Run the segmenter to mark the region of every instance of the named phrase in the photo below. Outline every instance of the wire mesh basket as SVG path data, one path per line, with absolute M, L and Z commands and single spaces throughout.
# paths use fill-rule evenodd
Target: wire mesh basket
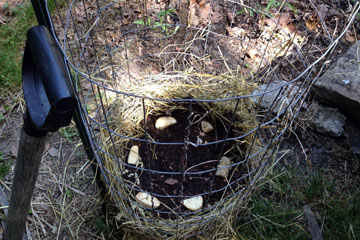
M 53 6 L 51 28 L 71 70 L 80 105 L 82 122 L 102 178 L 113 201 L 119 210 L 118 218 L 122 220 L 124 227 L 156 237 L 184 238 L 223 227 L 228 223 L 227 219 L 237 214 L 245 205 L 248 198 L 260 179 L 265 176 L 267 167 L 276 161 L 276 151 L 281 138 L 301 109 L 312 85 L 325 66 L 325 62 L 334 50 L 353 18 L 343 23 L 344 31 L 334 35 L 330 34 L 324 22 L 324 17 L 310 1 L 306 1 L 308 8 L 314 10 L 310 20 L 306 20 L 305 30 L 314 32 L 309 39 L 298 31 L 296 24 L 288 21 L 296 14 L 295 7 L 286 1 L 280 2 L 273 6 L 250 1 L 178 1 L 117 1 L 53 0 L 46 4 Z

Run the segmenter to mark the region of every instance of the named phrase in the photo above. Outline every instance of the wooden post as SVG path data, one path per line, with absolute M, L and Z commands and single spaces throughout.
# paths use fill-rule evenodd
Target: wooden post
M 46 135 L 38 137 L 33 137 L 29 135 L 22 128 L 20 139 L 13 183 L 11 193 L 10 202 L 4 235 L 4 240 L 21 240 L 25 229 L 25 225 L 29 210 L 32 196 L 38 174 L 46 139 Z
M 179 35 L 178 41 L 179 44 L 183 43 L 186 37 L 186 30 L 188 23 L 188 16 L 190 0 L 179 0 L 179 7 L 180 13 L 179 15 L 180 25 L 181 23 L 180 27 L 178 37 Z

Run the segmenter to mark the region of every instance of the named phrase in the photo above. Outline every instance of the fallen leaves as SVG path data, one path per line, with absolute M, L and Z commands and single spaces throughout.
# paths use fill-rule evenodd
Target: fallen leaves
M 213 23 L 217 23 L 221 22 L 221 21 L 223 18 L 223 14 L 222 14 L 218 12 L 212 12 L 211 21 Z
M 275 29 L 277 26 L 282 27 L 286 26 L 287 25 L 291 22 L 291 17 L 290 13 L 286 12 L 287 13 L 279 14 L 275 16 L 272 19 L 268 18 L 264 19 L 266 20 L 260 19 L 259 18 L 259 22 L 260 24 L 264 23 L 270 27 L 270 28 Z
M 199 15 L 200 18 L 203 19 L 208 19 L 209 15 L 211 11 L 211 8 L 210 3 L 206 4 L 204 0 L 201 0 L 198 5 L 199 5 L 198 11 Z
M 205 0 L 199 0 L 201 1 L 195 0 L 190 0 L 189 13 L 188 21 L 188 25 L 191 25 L 196 26 L 200 24 L 201 25 L 206 25 L 209 21 L 210 19 L 211 7 L 210 3 L 206 3 Z M 219 16 L 218 15 L 214 17 L 218 20 Z
M 345 35 L 345 40 L 351 43 L 357 42 L 356 41 L 356 37 L 353 31 L 348 31 Z
M 308 30 L 313 31 L 317 29 L 318 27 L 319 22 L 320 24 L 320 20 L 317 14 L 305 14 L 305 23 Z
M 248 55 L 249 55 L 251 59 L 253 59 L 259 56 L 257 49 L 253 48 L 249 48 L 248 51 Z
M 286 12 L 277 15 L 272 18 L 273 19 L 267 18 L 266 19 L 260 18 L 259 20 L 259 24 L 264 25 L 262 24 L 266 24 L 269 28 L 273 30 L 277 28 L 284 30 L 286 33 L 291 34 L 295 33 L 296 31 L 296 26 L 297 25 L 293 24 L 294 18 L 290 12 Z
M 235 36 L 244 37 L 244 36 L 246 32 L 246 30 L 242 28 L 236 27 L 231 28 L 230 26 L 226 26 L 227 34 L 232 37 Z

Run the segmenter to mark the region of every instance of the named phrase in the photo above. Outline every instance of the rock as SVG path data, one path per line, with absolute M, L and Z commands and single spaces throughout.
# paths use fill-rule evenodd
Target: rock
M 149 208 L 153 208 L 155 209 L 159 207 L 160 206 L 160 202 L 156 197 L 152 197 L 151 195 L 144 192 L 139 192 L 136 196 L 136 198 L 139 204 L 143 205 L 145 207 Z
M 298 87 L 292 84 L 290 84 L 285 81 L 280 81 L 276 82 L 272 82 L 268 84 L 260 85 L 259 89 L 253 90 L 253 95 L 262 94 L 256 97 L 251 98 L 254 102 L 258 103 L 263 95 L 263 97 L 259 105 L 265 108 L 269 108 L 272 106 L 273 113 L 278 113 L 288 106 L 291 101 L 292 103 L 293 98 L 300 94 Z M 271 106 L 275 100 L 277 101 L 275 105 Z M 281 90 L 281 85 L 287 84 L 289 85 L 285 85 Z M 305 102 L 303 107 L 307 107 Z M 282 89 L 284 92 L 279 93 Z M 270 91 L 274 89 L 277 90 Z M 280 100 L 276 100 L 280 98 Z
M 139 147 L 136 145 L 135 145 L 131 147 L 130 152 L 129 154 L 127 163 L 133 165 L 137 165 L 139 161 Z
M 225 167 L 227 168 L 217 169 L 216 174 L 216 176 L 218 176 L 222 177 L 227 178 L 227 177 L 229 173 L 230 168 L 225 166 L 229 166 L 231 163 L 230 159 L 228 157 L 224 156 L 220 159 L 220 164 L 219 162 L 218 168 Z
M 51 157 L 58 157 L 59 155 L 59 150 L 53 147 L 51 148 L 50 148 L 48 152 Z
M 176 119 L 172 117 L 161 117 L 157 119 L 155 125 L 156 129 L 161 130 L 163 130 L 177 123 Z
M 360 41 L 358 41 L 341 57 L 334 63 L 330 67 L 315 83 L 314 88 L 319 95 L 327 104 L 346 112 L 355 120 L 359 123 L 360 121 L 360 65 L 358 61 L 358 46 L 360 49 Z
M 203 204 L 203 197 L 201 196 L 195 196 L 197 197 L 190 198 L 183 201 L 183 205 L 187 208 L 192 211 L 196 211 L 202 208 Z
M 12 157 L 17 158 L 18 148 L 18 143 L 16 142 L 17 143 L 13 143 L 10 148 L 10 153 Z
M 206 121 L 201 121 L 201 128 L 204 133 L 208 133 L 214 130 L 214 128 L 212 124 Z
M 332 136 L 339 137 L 343 134 L 344 130 L 344 126 L 346 122 L 346 117 L 338 111 L 339 110 L 334 108 L 328 107 L 318 106 L 315 110 L 314 116 L 311 120 L 312 123 L 316 130 L 322 133 L 324 133 Z

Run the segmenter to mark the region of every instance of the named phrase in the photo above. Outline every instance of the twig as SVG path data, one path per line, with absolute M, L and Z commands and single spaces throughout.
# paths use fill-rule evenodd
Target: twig
M 61 185 L 65 186 L 64 187 L 69 189 L 80 195 L 85 197 L 86 195 L 85 193 L 70 186 L 69 186 L 65 183 L 63 183 L 59 181 L 49 179 L 49 180 L 46 181 L 54 183 Z
M 296 133 L 292 130 L 291 131 L 295 136 L 302 150 L 305 157 L 305 161 L 309 164 L 310 167 L 312 167 L 312 163 L 310 159 L 308 157 L 306 153 L 305 148 L 304 148 L 302 143 Z
M 210 113 L 211 113 L 212 109 L 211 108 L 208 112 L 207 110 L 205 114 L 195 121 L 195 118 L 199 116 L 200 116 L 200 114 L 196 114 L 193 119 L 194 120 L 190 120 L 190 122 L 189 126 L 186 127 L 186 129 L 187 129 L 194 125 L 198 123 L 202 120 Z M 192 113 L 191 113 L 190 117 L 194 114 Z

